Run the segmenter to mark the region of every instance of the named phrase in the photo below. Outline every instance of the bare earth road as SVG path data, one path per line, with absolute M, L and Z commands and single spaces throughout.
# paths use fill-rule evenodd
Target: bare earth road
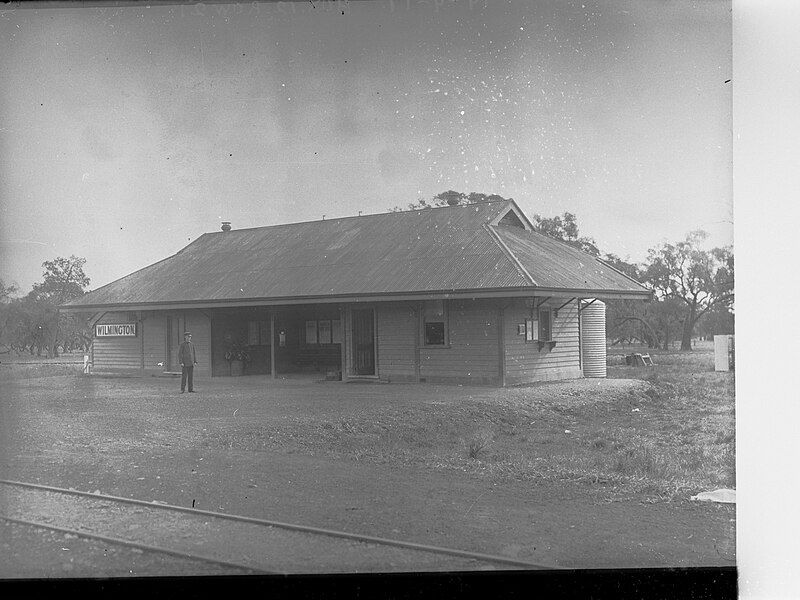
M 504 556 L 565 568 L 610 568 L 735 566 L 735 507 L 678 500 L 653 504 L 640 498 L 610 501 L 584 483 L 552 480 L 516 481 L 449 468 L 431 469 L 420 465 L 344 459 L 329 452 L 268 447 L 256 452 L 204 443 L 209 431 L 243 419 L 255 424 L 328 412 L 338 415 L 378 407 L 385 402 L 415 402 L 426 386 L 371 386 L 371 406 L 344 384 L 277 383 L 265 393 L 266 381 L 253 378 L 232 394 L 229 381 L 210 381 L 195 395 L 177 395 L 172 380 L 101 379 L 60 376 L 7 381 L 2 404 L 0 477 L 243 515 Z M 177 559 L 130 558 L 113 549 L 51 533 L 26 531 L 21 526 L 3 525 L 0 546 L 0 577 L 72 577 L 163 576 L 221 572 Z M 301 562 L 287 565 L 292 573 L 320 572 L 315 566 Z M 468 388 L 436 388 L 435 393 L 462 396 L 472 392 Z M 352 571 L 383 572 L 378 564 L 353 564 Z M 409 570 L 425 570 L 425 565 L 409 565 Z

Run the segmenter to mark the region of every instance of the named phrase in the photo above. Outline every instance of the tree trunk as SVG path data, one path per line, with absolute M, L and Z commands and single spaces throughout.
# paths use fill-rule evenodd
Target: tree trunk
M 59 314 L 57 310 L 54 319 L 53 334 L 52 332 L 51 343 L 48 348 L 48 357 L 53 358 L 58 357 L 59 355 L 57 347 L 58 343 L 59 323 Z
M 689 308 L 689 312 L 683 323 L 683 330 L 681 342 L 681 351 L 691 351 L 692 347 L 691 343 L 694 326 L 697 320 L 696 310 L 696 306 L 693 305 Z

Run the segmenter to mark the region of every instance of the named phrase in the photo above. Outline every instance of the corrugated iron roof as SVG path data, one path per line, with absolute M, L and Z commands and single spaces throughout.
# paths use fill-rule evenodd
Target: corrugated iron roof
M 531 288 L 532 283 L 487 227 L 514 206 L 513 201 L 497 201 L 425 210 L 387 213 L 205 234 L 172 256 L 91 292 L 67 305 L 96 307 L 167 303 L 319 297 Z M 568 272 L 580 262 L 573 253 L 581 254 L 584 262 L 598 262 L 566 245 L 528 237 L 525 230 L 500 226 L 493 228 L 528 270 L 530 264 L 541 280 L 573 285 L 581 279 L 589 289 L 633 291 L 632 282 L 616 273 L 598 271 L 596 266 L 580 269 L 580 278 Z M 536 252 L 544 252 L 547 256 L 535 257 Z
M 537 287 L 552 289 L 598 290 L 649 293 L 644 286 L 592 256 L 565 243 L 538 232 L 524 230 L 520 228 L 494 227 L 493 229 L 513 255 L 530 275 Z

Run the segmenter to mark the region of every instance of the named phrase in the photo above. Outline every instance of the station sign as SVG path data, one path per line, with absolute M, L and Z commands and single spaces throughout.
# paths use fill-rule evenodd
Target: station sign
M 125 323 L 123 324 L 97 324 L 95 327 L 95 331 L 96 337 L 136 337 L 136 323 Z

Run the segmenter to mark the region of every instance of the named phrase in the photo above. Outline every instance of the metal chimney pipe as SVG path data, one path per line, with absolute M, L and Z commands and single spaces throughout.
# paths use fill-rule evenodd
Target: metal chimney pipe
M 231 230 L 231 223 L 229 222 L 222 222 L 221 230 L 225 232 L 227 232 Z

